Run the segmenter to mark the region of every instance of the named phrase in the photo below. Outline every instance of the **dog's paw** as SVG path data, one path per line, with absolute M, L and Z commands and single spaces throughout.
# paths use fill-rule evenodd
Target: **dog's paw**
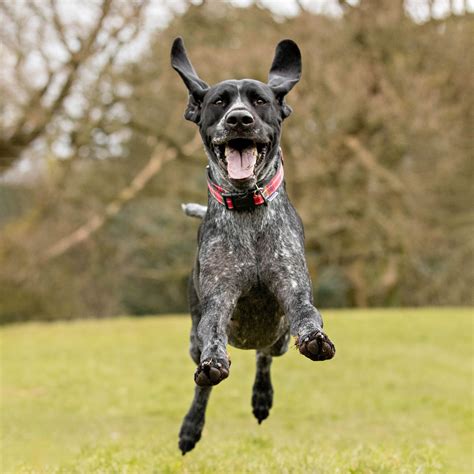
M 319 330 L 317 330 L 303 337 L 299 336 L 296 341 L 296 345 L 301 353 L 305 356 L 314 361 L 328 360 L 334 357 L 336 350 L 334 345 L 325 333 Z
M 255 385 L 253 389 L 252 402 L 253 414 L 257 420 L 259 424 L 268 417 L 273 401 L 273 390 L 271 384 L 266 385 L 268 386 L 262 387 L 258 387 Z
M 200 439 L 202 430 L 204 423 L 204 419 L 198 421 L 185 418 L 179 434 L 179 448 L 183 455 L 192 450 Z
M 199 364 L 194 375 L 194 379 L 196 384 L 200 386 L 209 386 L 216 385 L 229 376 L 229 367 L 230 363 L 221 359 L 209 359 Z
M 179 438 L 179 448 L 183 456 L 194 448 L 196 444 L 199 441 L 200 437 L 200 435 L 197 439 L 193 437 L 184 435 L 184 436 Z

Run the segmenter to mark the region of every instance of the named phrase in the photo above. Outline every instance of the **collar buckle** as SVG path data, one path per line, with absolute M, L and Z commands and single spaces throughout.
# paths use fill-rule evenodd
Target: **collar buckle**
M 266 197 L 265 196 L 264 189 L 258 186 L 258 182 L 255 187 L 254 193 L 260 195 L 263 201 L 263 205 L 266 207 L 268 207 L 268 201 Z
M 228 210 L 247 210 L 255 208 L 254 195 L 254 191 L 253 190 L 243 193 L 222 193 L 222 197 L 225 205 Z

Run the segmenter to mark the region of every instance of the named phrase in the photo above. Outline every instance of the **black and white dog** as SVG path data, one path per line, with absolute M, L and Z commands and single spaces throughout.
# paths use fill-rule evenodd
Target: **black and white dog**
M 223 81 L 211 87 L 199 78 L 188 58 L 181 37 L 173 42 L 171 54 L 172 67 L 179 73 L 190 94 L 184 118 L 197 123 L 208 157 L 208 206 L 186 205 L 185 212 L 203 217 L 198 236 L 198 251 L 189 286 L 189 301 L 192 320 L 190 353 L 197 366 L 194 378 L 196 383 L 194 399 L 180 430 L 179 446 L 183 454 L 191 450 L 201 437 L 207 403 L 212 387 L 228 377 L 230 362 L 226 349 L 228 343 L 239 348 L 256 350 L 256 374 L 252 398 L 253 412 L 259 423 L 268 417 L 273 397 L 270 370 L 272 357 L 286 353 L 291 334 L 297 337 L 296 344 L 302 354 L 314 361 L 332 359 L 336 348 L 322 330 L 323 322 L 319 311 L 313 306 L 312 287 L 305 260 L 303 226 L 285 191 L 283 175 L 283 157 L 279 146 L 282 122 L 292 111 L 283 99 L 301 77 L 301 56 L 298 46 L 291 40 L 283 40 L 277 46 L 267 84 L 251 79 Z

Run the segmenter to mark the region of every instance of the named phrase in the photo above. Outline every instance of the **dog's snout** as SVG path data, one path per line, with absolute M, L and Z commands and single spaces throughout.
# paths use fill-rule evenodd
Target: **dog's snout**
M 244 109 L 239 109 L 231 112 L 228 115 L 225 122 L 227 127 L 234 129 L 237 128 L 248 128 L 254 124 L 254 119 L 251 113 Z

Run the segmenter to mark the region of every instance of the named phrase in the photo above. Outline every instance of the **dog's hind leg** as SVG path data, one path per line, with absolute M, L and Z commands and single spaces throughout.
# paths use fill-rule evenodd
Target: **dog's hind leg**
M 272 406 L 273 400 L 273 387 L 272 387 L 270 371 L 272 360 L 272 356 L 264 352 L 256 350 L 256 374 L 252 392 L 252 405 L 253 413 L 259 424 L 269 416 L 269 412 Z
M 273 403 L 273 390 L 270 371 L 273 356 L 278 356 L 282 355 L 287 351 L 290 338 L 290 334 L 288 330 L 274 345 L 269 348 L 262 351 L 256 350 L 256 375 L 252 391 L 252 403 L 253 413 L 259 424 L 269 416 L 269 412 Z
M 205 412 L 212 387 L 204 387 L 196 386 L 193 401 L 189 410 L 183 420 L 179 435 L 179 448 L 184 456 L 187 452 L 193 449 L 195 445 L 200 439 L 205 420 Z M 190 337 L 190 355 L 194 362 L 198 365 L 200 361 L 201 352 L 197 337 L 197 329 L 201 316 L 201 309 L 199 299 L 195 289 L 192 274 L 188 283 L 188 295 L 189 307 L 192 319 L 192 325 Z
M 189 410 L 183 420 L 179 435 L 179 448 L 183 455 L 192 450 L 201 437 L 202 430 L 205 422 L 205 412 L 212 387 L 210 386 L 203 387 L 199 386 L 195 386 L 195 392 L 193 401 Z

